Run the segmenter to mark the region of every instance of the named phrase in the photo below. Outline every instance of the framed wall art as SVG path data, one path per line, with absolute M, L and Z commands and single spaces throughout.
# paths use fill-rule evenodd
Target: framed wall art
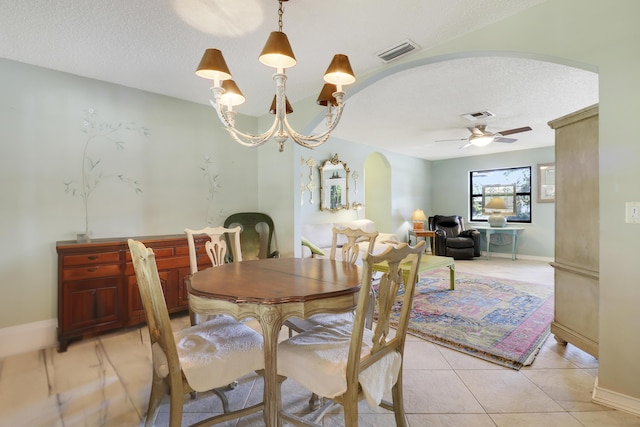
M 349 209 L 348 192 L 349 188 L 348 183 L 350 171 L 345 162 L 340 161 L 336 153 L 333 158 L 324 162 L 320 168 L 320 209 L 335 212 L 342 209 Z
M 537 164 L 538 178 L 538 195 L 537 199 L 538 203 L 550 203 L 555 202 L 555 163 Z

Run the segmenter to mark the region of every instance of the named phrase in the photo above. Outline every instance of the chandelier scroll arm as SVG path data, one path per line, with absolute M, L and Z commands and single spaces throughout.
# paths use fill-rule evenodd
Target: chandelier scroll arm
M 246 147 L 257 147 L 262 145 L 268 141 L 274 134 L 276 130 L 278 122 L 276 119 L 271 127 L 264 133 L 257 135 L 243 132 L 235 128 L 233 118 L 227 118 L 227 114 L 231 116 L 235 116 L 235 112 L 232 111 L 225 114 L 222 110 L 221 106 L 212 100 L 209 101 L 215 110 L 226 131 L 230 134 L 235 141 Z
M 283 120 L 285 127 L 293 140 L 297 143 L 307 148 L 314 148 L 319 146 L 326 142 L 332 132 L 337 126 L 340 120 L 343 110 L 345 104 L 342 100 L 344 92 L 336 92 L 334 95 L 338 102 L 334 116 L 331 112 L 327 113 L 327 121 L 325 130 L 321 133 L 315 135 L 305 136 L 295 131 L 290 125 L 285 115 Z

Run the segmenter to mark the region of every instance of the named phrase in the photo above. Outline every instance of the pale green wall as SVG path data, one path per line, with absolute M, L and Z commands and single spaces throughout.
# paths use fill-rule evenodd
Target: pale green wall
M 631 403 L 637 412 L 640 399 L 640 337 L 633 327 L 640 324 L 640 312 L 637 308 L 640 292 L 637 280 L 640 275 L 640 247 L 637 243 L 640 239 L 640 226 L 624 222 L 625 201 L 640 201 L 638 158 L 640 160 L 640 146 L 637 142 L 636 116 L 640 106 L 640 52 L 638 45 L 640 30 L 637 19 L 640 15 L 640 2 L 636 0 L 550 0 L 519 14 L 432 49 L 408 56 L 375 75 L 362 76 L 351 91 L 356 90 L 413 63 L 445 60 L 458 56 L 506 54 L 524 56 L 582 67 L 599 73 L 600 95 L 599 111 L 600 135 L 600 224 L 594 224 L 600 231 L 600 329 L 598 387 L 633 399 Z
M 525 228 L 518 241 L 518 254 L 538 257 L 553 258 L 554 254 L 554 234 L 555 230 L 554 203 L 537 203 L 536 189 L 537 182 L 536 165 L 542 163 L 551 163 L 555 160 L 554 146 L 545 148 L 516 151 L 504 153 L 436 161 L 432 162 L 432 193 L 430 215 L 437 214 L 447 215 L 454 214 L 463 216 L 467 225 L 473 227 L 474 223 L 469 223 L 469 171 L 527 166 L 532 166 L 532 224 L 514 224 Z M 503 246 L 491 245 L 491 252 L 511 253 L 511 245 Z M 481 225 L 488 225 L 485 223 L 475 223 Z
M 96 195 L 96 210 L 107 214 L 95 219 L 94 235 L 181 233 L 182 227 L 203 221 L 206 189 L 199 166 L 203 156 L 208 154 L 220 161 L 221 183 L 218 202 L 230 210 L 263 209 L 279 213 L 292 205 L 294 231 L 285 230 L 287 251 L 292 252 L 303 219 L 331 221 L 317 210 L 299 206 L 299 152 L 297 148 L 278 158 L 270 146 L 251 151 L 230 142 L 209 108 L 117 86 L 0 60 L 0 113 L 4 123 L 0 128 L 0 201 L 1 216 L 0 281 L 4 295 L 0 304 L 0 328 L 56 317 L 56 273 L 54 241 L 69 238 L 82 227 L 81 202 L 64 194 L 63 181 L 77 172 L 82 140 L 79 128 L 83 109 L 94 108 L 110 121 L 133 120 L 150 128 L 153 136 L 143 143 L 131 143 L 125 152 L 135 155 L 135 162 L 127 157 L 127 173 L 138 175 L 146 191 L 139 198 L 120 186 Z M 598 69 L 600 82 L 600 193 L 600 236 L 600 340 L 599 387 L 640 400 L 640 338 L 633 327 L 640 324 L 640 287 L 636 286 L 640 271 L 639 226 L 624 223 L 624 202 L 640 200 L 638 161 L 640 156 L 635 117 L 640 108 L 640 28 L 637 24 L 640 8 L 638 0 L 552 0 L 441 46 L 410 56 L 375 76 L 362 76 L 350 92 L 421 57 L 433 61 L 461 55 L 511 53 Z M 406 186 L 423 179 L 425 189 L 408 187 L 422 194 L 430 193 L 429 173 L 419 169 L 422 163 L 386 153 L 392 166 L 395 226 L 398 230 L 417 203 L 415 193 L 410 193 Z M 336 151 L 356 169 L 361 168 L 367 153 L 344 144 L 313 151 L 321 159 Z M 266 190 L 281 188 L 282 201 L 271 197 Z M 428 198 L 419 202 L 422 209 L 431 210 Z M 280 170 L 291 164 L 292 175 Z
M 506 20 L 497 23 L 428 52 L 430 56 L 457 54 L 468 52 L 509 51 L 526 53 L 538 58 L 546 57 L 595 66 L 599 72 L 600 92 L 599 114 L 600 134 L 600 224 L 593 224 L 600 227 L 600 329 L 598 386 L 640 400 L 640 338 L 634 327 L 640 323 L 640 312 L 637 308 L 640 292 L 637 279 L 640 275 L 640 247 L 637 243 L 640 237 L 640 226 L 625 223 L 625 201 L 640 201 L 638 158 L 640 160 L 640 146 L 637 142 L 636 114 L 640 107 L 640 52 L 638 45 L 640 30 L 637 19 L 640 14 L 640 2 L 633 0 L 602 1 L 598 0 L 551 0 Z
M 366 205 L 364 203 L 364 217 L 374 221 L 378 230 L 392 230 L 391 220 L 392 216 L 391 209 L 388 208 L 393 205 L 393 193 L 391 189 L 391 166 L 386 157 L 379 153 L 371 153 L 365 160 L 363 168 L 363 174 L 364 178 L 361 184 L 364 188 Z
M 85 109 L 96 109 L 101 120 L 111 123 L 133 121 L 150 129 L 151 135 L 146 138 L 124 133 L 125 149 L 117 151 L 109 143 L 99 142 L 89 148 L 94 161 L 100 158 L 105 174 L 120 173 L 139 180 L 143 191 L 140 195 L 117 180 L 104 179 L 90 199 L 90 228 L 94 237 L 132 236 L 182 233 L 185 227 L 198 228 L 206 224 L 208 185 L 203 175 L 204 155 L 210 156 L 214 172 L 219 174 L 220 187 L 214 199 L 216 212 L 222 205 L 226 212 L 257 209 L 258 154 L 235 144 L 222 129 L 212 108 L 93 80 L 0 59 L 2 94 L 0 98 L 0 114 L 3 124 L 0 128 L 0 237 L 0 280 L 3 296 L 0 300 L 0 328 L 57 317 L 57 262 L 55 241 L 74 239 L 75 234 L 84 230 L 83 206 L 80 198 L 65 194 L 65 180 L 80 178 L 82 154 L 86 136 L 81 130 Z M 255 120 L 240 119 L 244 126 L 255 127 Z
M 273 140 L 259 148 L 249 149 L 236 144 L 224 130 L 211 107 L 6 60 L 0 59 L 0 72 L 3 95 L 0 102 L 3 125 L 0 129 L 0 206 L 1 214 L 0 281 L 3 291 L 0 307 L 0 328 L 57 317 L 57 259 L 54 242 L 74 239 L 76 234 L 85 230 L 82 200 L 65 193 L 65 181 L 80 179 L 82 153 L 87 135 L 81 131 L 86 109 L 94 109 L 102 122 L 115 123 L 132 121 L 149 129 L 149 137 L 126 133 L 119 135 L 125 143 L 125 150 L 118 150 L 103 141 L 91 145 L 90 154 L 94 160 L 100 160 L 106 174 L 121 174 L 138 180 L 143 191 L 140 195 L 116 179 L 104 179 L 90 198 L 90 230 L 94 238 L 174 234 L 182 234 L 185 227 L 198 228 L 206 225 L 208 185 L 202 169 L 205 165 L 204 155 L 211 157 L 211 172 L 218 175 L 218 188 L 211 206 L 217 226 L 232 212 L 260 210 L 271 215 L 276 223 L 276 246 L 284 256 L 292 256 L 299 248 L 299 229 L 302 219 L 300 200 L 300 157 L 313 155 L 320 161 L 336 150 L 349 161 L 352 168 L 361 170 L 364 159 L 372 150 L 360 144 L 332 141 L 317 150 L 302 149 L 289 142 L 281 154 Z M 265 129 L 273 116 L 269 115 L 258 119 L 238 116 L 239 127 L 255 133 Z M 297 121 L 292 117 L 292 124 L 305 132 L 304 124 L 317 110 L 314 100 L 296 108 Z M 425 176 L 428 162 L 387 153 L 395 164 L 409 164 L 417 170 L 417 176 Z M 402 183 L 409 172 L 399 168 L 393 183 L 400 201 L 406 198 Z M 353 211 L 344 211 L 345 219 L 356 218 Z M 315 222 L 316 211 L 311 209 L 309 217 Z M 208 96 L 204 87 L 203 98 Z

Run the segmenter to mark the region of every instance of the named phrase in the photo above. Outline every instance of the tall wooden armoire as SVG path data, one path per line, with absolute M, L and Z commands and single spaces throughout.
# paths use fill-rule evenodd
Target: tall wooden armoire
M 598 105 L 594 105 L 549 122 L 549 126 L 555 130 L 556 184 L 555 228 L 555 259 L 553 263 L 555 280 L 555 307 L 554 320 L 551 325 L 551 331 L 559 342 L 568 342 L 598 358 L 599 328 L 599 198 Z

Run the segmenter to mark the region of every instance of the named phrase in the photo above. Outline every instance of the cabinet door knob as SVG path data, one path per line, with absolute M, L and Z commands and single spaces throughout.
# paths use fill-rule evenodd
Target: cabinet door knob
M 91 255 L 93 256 L 88 256 L 88 259 L 94 261 L 92 260 L 97 260 L 99 257 L 96 255 Z
M 91 268 L 88 268 L 87 271 L 90 272 L 95 272 L 99 269 L 95 267 Z

